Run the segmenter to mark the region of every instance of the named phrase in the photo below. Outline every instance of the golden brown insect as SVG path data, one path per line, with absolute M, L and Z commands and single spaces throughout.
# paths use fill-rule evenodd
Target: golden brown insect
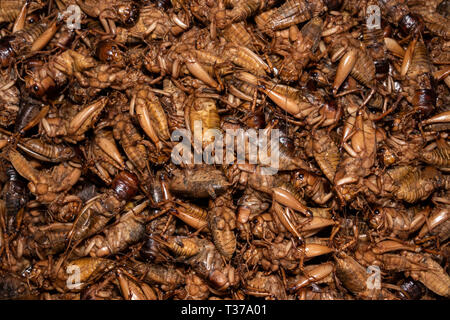
M 258 216 L 252 223 L 252 233 L 255 237 L 266 240 L 272 240 L 272 239 L 286 236 L 290 233 L 295 238 L 301 242 L 310 241 L 306 238 L 315 234 L 321 230 L 335 224 L 335 223 L 327 213 L 329 209 L 315 208 L 308 208 L 312 213 L 312 217 L 305 218 L 294 212 L 288 208 L 284 208 L 277 203 L 273 201 L 271 213 L 264 213 Z
M 310 20 L 310 19 L 319 15 L 326 9 L 327 4 L 331 3 L 333 1 L 319 1 L 309 2 L 301 0 L 289 0 L 278 7 L 264 12 L 255 17 L 255 21 L 258 27 L 261 31 L 269 33 L 276 30 L 284 29 L 296 24 Z
M 90 69 L 86 68 L 84 72 L 77 74 L 77 79 L 81 87 L 85 88 L 89 87 L 98 92 L 102 89 L 110 87 L 119 90 L 125 90 L 134 87 L 138 84 L 148 83 L 151 84 L 153 80 L 144 74 L 139 70 L 132 68 L 128 69 L 124 69 L 108 64 L 102 64 Z
M 246 24 L 243 21 L 238 23 L 233 23 L 222 31 L 222 35 L 227 41 L 237 45 L 243 46 L 251 48 L 254 41 L 250 31 L 247 28 Z
M 201 144 L 203 148 L 215 141 L 214 140 L 213 130 L 218 130 L 220 127 L 220 118 L 217 109 L 216 103 L 213 99 L 207 98 L 196 98 L 194 101 L 192 106 L 186 110 L 186 125 L 191 131 L 193 135 L 196 131 L 201 133 L 202 140 L 200 140 Z M 198 139 L 199 138 L 194 136 L 193 141 L 195 144 Z
M 342 257 L 335 256 L 336 266 L 336 275 L 345 287 L 352 293 L 363 299 L 383 299 L 386 295 L 389 299 L 390 294 L 383 288 L 378 288 L 374 285 L 375 286 L 367 286 L 368 280 L 370 274 L 367 273 L 365 268 L 354 259 L 352 257 L 341 253 Z
M 13 32 L 21 28 L 25 24 L 33 24 L 40 20 L 39 14 L 39 10 L 41 10 L 45 4 L 39 0 L 35 1 L 25 0 L 5 0 L 2 4 L 2 18 L 2 22 L 10 22 L 14 21 Z
M 416 110 L 417 110 L 424 116 L 430 115 L 434 109 L 436 104 L 436 95 L 431 72 L 431 68 L 424 43 L 422 39 L 414 39 L 410 44 L 405 54 L 404 61 L 402 67 L 402 75 L 406 75 L 408 82 L 407 90 L 408 94 L 407 98 Z
M 85 106 L 81 107 L 81 110 L 69 119 L 56 117 L 52 118 L 45 118 L 41 120 L 42 129 L 50 138 L 62 136 L 64 140 L 71 142 L 81 141 L 85 138 L 84 134 L 89 128 L 93 126 L 102 111 L 105 107 L 109 98 L 103 97 Z
M 252 50 L 240 44 L 227 44 L 223 49 L 222 54 L 226 62 L 228 60 L 232 62 L 237 66 L 249 71 L 253 74 L 259 76 L 263 76 L 270 72 L 270 69 L 266 62 L 257 54 Z
M 198 254 L 201 249 L 199 245 L 199 241 L 195 238 L 191 238 L 176 236 L 172 236 L 165 240 L 156 236 L 151 237 L 156 241 L 164 245 L 170 249 L 173 253 L 176 256 L 183 259 L 189 258 Z
M 311 112 L 311 106 L 301 94 L 298 90 L 291 87 L 285 85 L 268 83 L 260 87 L 259 89 L 266 94 L 267 94 L 270 99 L 275 102 L 278 106 L 297 117 L 302 118 L 307 116 L 308 112 Z
M 68 163 L 64 163 L 47 170 L 39 171 L 32 167 L 30 163 L 18 152 L 14 150 L 8 151 L 11 163 L 20 175 L 30 181 L 28 186 L 31 192 L 37 196 L 37 200 L 44 203 L 52 202 L 57 196 L 57 194 L 68 190 L 77 182 L 80 177 L 81 173 L 80 169 L 71 165 Z
M 76 75 L 81 77 L 81 71 L 94 67 L 97 63 L 94 58 L 79 52 L 72 50 L 67 50 L 53 57 L 48 63 L 42 64 L 42 63 L 32 67 L 24 78 L 26 86 L 30 91 L 33 94 L 38 97 L 42 97 L 65 84 L 69 77 Z
M 118 114 L 114 119 L 115 124 L 113 128 L 113 134 L 115 139 L 117 140 L 124 150 L 128 158 L 133 164 L 138 172 L 144 174 L 147 170 L 148 156 L 147 147 L 146 145 L 150 143 L 144 139 L 133 124 L 129 115 L 127 114 Z
M 67 223 L 52 223 L 52 224 L 36 227 L 30 226 L 29 231 L 32 235 L 26 242 L 25 248 L 23 254 L 30 257 L 43 257 L 50 254 L 57 254 L 65 250 L 66 244 L 66 237 L 68 233 L 71 229 L 71 224 Z M 21 246 L 20 241 L 17 241 L 17 246 Z
M 398 133 L 390 133 L 385 140 L 380 143 L 384 147 L 379 148 L 382 155 L 383 161 L 386 167 L 396 164 L 411 164 L 417 159 L 418 155 L 416 151 L 422 147 L 424 143 L 424 138 L 420 135 L 409 135 L 407 140 L 405 135 Z
M 359 190 L 354 184 L 361 184 L 361 178 L 370 174 L 370 169 L 373 165 L 375 161 L 377 142 L 375 123 L 369 119 L 366 113 L 358 113 L 356 114 L 350 114 L 343 131 L 343 141 L 347 140 L 351 134 L 351 146 L 347 142 L 343 142 L 343 148 L 347 151 L 338 166 L 334 180 L 337 190 L 341 197 L 347 201 L 353 198 Z
M 83 12 L 92 17 L 98 17 L 104 28 L 107 33 L 116 33 L 116 28 L 115 21 L 119 22 L 124 25 L 129 27 L 134 25 L 138 20 L 140 11 L 138 6 L 132 1 L 123 1 L 109 0 L 104 2 L 95 0 L 77 0 L 76 2 L 80 7 Z
M 361 46 L 358 41 L 348 34 L 338 36 L 337 38 L 331 37 L 332 46 L 331 50 L 332 54 L 331 59 L 333 61 L 340 59 L 333 85 L 333 92 L 335 95 L 347 76 L 350 75 L 364 85 L 372 89 L 375 88 L 375 75 L 376 71 L 374 62 L 370 54 L 367 49 Z
M 269 208 L 269 204 L 264 195 L 256 191 L 247 188 L 244 194 L 238 201 L 238 208 L 236 220 L 236 226 L 240 233 L 240 237 L 244 239 L 248 239 L 251 233 L 251 221 Z
M 278 137 L 276 135 L 272 136 L 272 132 L 270 132 L 270 126 L 262 131 L 268 135 L 267 140 L 267 155 L 263 155 L 260 153 L 258 157 L 258 163 L 262 168 L 267 167 L 272 168 L 277 167 L 277 170 L 284 171 L 296 170 L 297 169 L 309 170 L 310 166 L 303 160 L 304 158 L 299 149 L 295 148 L 293 141 L 288 135 L 281 132 Z M 278 153 L 278 164 L 268 158 Z M 248 151 L 246 154 L 246 159 L 250 162 L 251 157 Z M 249 138 L 249 145 L 255 143 Z M 275 144 L 271 143 L 275 140 Z M 277 139 L 279 143 L 276 143 Z
M 184 120 L 178 122 L 177 120 L 184 117 L 184 102 L 186 101 L 187 97 L 186 93 L 176 86 L 172 80 L 168 79 L 163 79 L 163 91 L 167 94 L 160 97 L 161 103 L 166 110 L 172 110 L 172 112 L 168 112 L 168 119 L 169 131 L 173 132 L 172 131 L 177 128 L 181 128 L 185 127 Z
M 169 184 L 170 191 L 174 194 L 189 198 L 215 198 L 223 194 L 230 185 L 221 171 L 205 166 L 200 166 L 193 169 L 189 169 L 181 170 L 177 169 L 171 172 L 173 177 L 170 181 Z
M 86 160 L 90 163 L 89 168 L 91 170 L 96 174 L 109 185 L 112 181 L 114 176 L 118 174 L 120 170 L 125 169 L 125 163 L 121 154 L 116 144 L 111 130 L 105 130 L 97 130 L 94 139 L 86 146 L 82 150 L 85 156 Z
M 101 258 L 81 258 L 70 261 L 65 261 L 59 260 L 54 263 L 58 266 L 50 265 L 48 260 L 43 260 L 39 261 L 33 265 L 29 273 L 28 278 L 30 281 L 40 287 L 45 286 L 52 289 L 55 289 L 61 292 L 79 292 L 90 284 L 96 281 L 109 272 L 116 266 L 115 261 Z
M 168 12 L 160 8 L 150 5 L 139 8 L 139 15 L 132 26 L 122 27 L 117 27 L 117 38 L 119 42 L 124 43 L 128 42 L 131 43 L 146 40 L 166 39 L 171 35 L 177 36 L 177 35 L 190 28 L 188 17 L 183 13 L 185 12 L 176 13 L 172 11 Z
M 91 236 L 102 230 L 105 226 L 116 214 L 120 212 L 125 205 L 125 201 L 133 197 L 137 191 L 138 187 L 138 180 L 135 175 L 124 171 L 121 171 L 114 179 L 112 183 L 112 189 L 105 193 L 94 197 L 89 200 L 82 209 L 73 224 L 71 230 L 67 236 L 72 242 L 76 242 L 82 240 Z M 111 232 L 113 239 L 114 237 L 114 232 Z M 126 222 L 124 226 L 128 226 Z
M 443 131 L 447 130 L 449 126 L 448 122 L 450 118 L 450 112 L 446 111 L 438 114 L 428 119 L 422 121 L 421 124 L 422 126 L 423 124 L 426 130 L 439 131 Z
M 275 222 L 271 213 L 263 213 L 254 218 L 250 223 L 250 228 L 251 234 L 254 238 L 259 239 L 270 241 L 274 240 L 280 233 L 280 227 Z
M 225 264 L 220 253 L 218 252 L 213 243 L 205 239 L 200 239 L 199 245 L 201 249 L 198 254 L 184 261 L 195 270 L 197 274 L 209 282 L 213 287 L 215 289 L 219 291 L 223 291 L 239 283 L 239 277 L 237 272 L 232 265 L 225 265 Z
M 167 174 L 163 171 L 157 171 L 155 175 L 149 180 L 147 184 L 143 186 L 153 205 L 160 205 L 165 206 L 169 201 L 174 200 L 169 190 L 168 183 L 168 179 Z
M 231 175 L 236 174 L 236 172 L 229 172 L 237 170 L 237 178 L 240 183 L 245 186 L 247 185 L 256 190 L 265 193 L 271 197 L 273 201 L 275 201 L 287 207 L 298 211 L 307 216 L 312 216 L 311 211 L 306 206 L 301 194 L 298 191 L 290 182 L 286 181 L 286 176 L 282 177 L 275 177 L 272 175 L 267 175 L 263 173 L 260 166 L 250 165 L 235 165 L 226 174 Z
M 374 244 L 370 245 L 366 243 L 361 243 L 359 244 L 355 253 L 355 258 L 362 264 L 366 266 L 379 266 L 381 270 L 399 272 L 413 270 L 426 270 L 426 265 L 413 261 L 405 256 L 405 252 L 412 252 L 417 251 L 417 247 L 397 240 L 386 240 L 384 241 L 380 241 Z
M 243 21 L 260 11 L 271 5 L 267 1 L 255 0 L 244 1 L 230 0 L 225 0 L 224 3 L 226 7 L 231 6 L 232 9 L 226 11 L 226 15 L 227 19 L 231 20 L 231 22 L 236 22 Z
M 450 32 L 448 27 L 446 24 L 446 15 L 448 15 L 446 5 L 447 7 L 446 1 L 441 1 L 441 3 L 434 1 L 427 2 L 423 1 L 408 3 L 408 7 L 414 14 L 418 15 L 423 19 L 423 23 L 426 28 L 427 29 L 434 34 L 440 36 L 445 39 L 448 40 L 450 36 Z
M 184 288 L 177 290 L 177 297 L 182 300 L 205 300 L 209 297 L 210 291 L 206 282 L 206 281 L 201 278 L 194 273 L 191 272 L 186 275 L 186 284 Z
M 305 267 L 302 275 L 298 276 L 291 280 L 291 283 L 289 283 L 288 290 L 291 291 L 298 291 L 312 284 L 319 284 L 323 282 L 327 282 L 327 280 L 330 276 L 333 271 L 334 267 L 332 263 L 326 263 L 319 265 L 314 265 Z
M 314 131 L 311 148 L 314 157 L 320 168 L 329 181 L 333 182 L 337 169 L 340 159 L 340 154 L 337 147 L 335 143 L 327 133 L 324 130 Z
M 298 89 L 293 87 L 281 84 L 277 84 L 264 80 L 260 80 L 261 85 L 257 88 L 264 93 L 277 105 L 285 111 L 296 118 L 301 119 L 306 119 L 307 123 L 313 125 L 319 123 L 324 120 L 322 115 L 319 113 L 325 111 L 320 109 L 326 102 L 321 99 L 324 99 L 320 96 L 309 94 L 303 89 Z
M 327 180 L 324 179 L 319 176 L 307 171 L 303 170 L 298 170 L 293 173 L 294 184 L 298 189 L 305 188 L 306 193 L 315 203 L 320 204 L 324 204 L 333 196 L 330 190 L 330 186 Z
M 208 223 L 207 219 L 208 215 L 208 211 L 200 207 L 190 203 L 177 200 L 176 203 L 179 206 L 176 206 L 175 210 L 171 210 L 170 213 L 184 222 L 188 225 L 196 229 L 203 229 L 207 228 Z
M 59 197 L 53 202 L 49 205 L 48 209 L 50 214 L 54 216 L 56 221 L 64 223 L 68 222 L 72 222 L 76 217 L 82 207 L 82 198 L 75 195 L 68 195 Z
M 421 155 L 421 157 L 425 163 L 429 164 L 434 165 L 440 168 L 445 169 L 450 167 L 450 147 L 446 139 L 440 139 L 436 140 L 436 148 L 430 150 L 427 148 Z
M 2 2 L 0 6 L 0 22 L 11 22 L 15 20 L 19 15 L 22 7 L 25 3 L 30 1 L 20 0 L 7 0 Z
M 67 286 L 67 283 L 70 283 L 69 279 L 70 275 L 74 273 L 78 268 L 80 277 L 80 283 L 74 283 L 73 287 L 67 289 L 76 291 L 81 289 L 91 282 L 95 282 L 95 280 L 99 278 L 104 274 L 112 270 L 116 265 L 114 261 L 106 259 L 98 258 L 82 258 L 74 260 L 65 263 L 59 271 L 57 275 L 56 283 L 62 283 L 59 285 Z
M 402 174 L 400 180 L 396 180 L 395 185 L 396 185 L 394 193 L 398 199 L 402 199 L 408 202 L 413 203 L 420 199 L 426 199 L 435 189 L 445 185 L 446 183 L 445 177 L 442 177 L 438 170 L 433 167 L 426 167 L 422 169 L 406 167 L 406 172 Z
M 177 269 L 172 265 L 167 265 L 149 264 L 141 262 L 130 263 L 130 268 L 135 271 L 139 275 L 144 277 L 145 281 L 151 284 L 160 284 L 164 290 L 172 290 L 184 284 L 185 284 L 185 275 L 181 271 Z
M 213 241 L 219 251 L 226 259 L 230 259 L 233 255 L 236 249 L 236 237 L 234 230 L 236 227 L 236 217 L 233 203 L 230 194 L 226 194 L 210 201 L 210 206 L 208 214 L 208 226 L 211 233 Z
M 125 270 L 119 268 L 116 272 L 118 278 L 120 289 L 125 300 L 157 300 L 157 296 L 154 290 L 150 286 L 143 282 L 141 282 L 136 279 Z
M 393 237 L 397 237 L 400 239 L 406 239 L 412 233 L 420 229 L 425 222 L 429 214 L 429 208 L 425 208 L 424 210 L 415 209 L 393 208 L 385 207 L 383 208 L 376 208 L 371 216 L 370 221 L 371 225 L 381 234 Z
M 276 275 L 264 275 L 264 272 L 258 271 L 251 277 L 245 281 L 245 285 L 244 292 L 248 295 L 258 297 L 263 297 L 269 299 L 286 300 L 287 296 L 282 282 L 280 278 Z
M 53 48 L 69 49 L 75 38 L 75 32 L 66 25 L 62 25 L 58 31 L 55 34 L 48 44 L 48 47 Z
M 11 36 L 3 37 L 0 41 L 0 66 L 4 68 L 10 65 L 16 58 L 28 53 L 42 49 L 50 40 L 56 32 L 62 22 L 56 21 L 52 23 L 46 22 L 40 22 L 34 25 L 31 25 L 15 32 Z
M 19 91 L 15 84 L 15 80 L 13 76 L 9 74 L 5 70 L 0 73 L 0 103 L 1 107 L 0 110 L 0 125 L 3 127 L 7 127 L 17 116 L 19 112 Z
M 40 139 L 27 138 L 18 143 L 17 146 L 27 154 L 35 158 L 43 161 L 54 162 L 63 162 L 69 160 L 75 156 L 74 150 L 69 146 L 61 144 L 49 144 L 43 143 Z
M 162 148 L 160 140 L 167 141 L 170 137 L 166 115 L 157 96 L 152 91 L 151 93 L 150 88 L 143 87 L 138 89 L 137 90 L 135 104 L 135 110 L 139 123 L 148 136 L 155 144 L 158 148 Z
M 285 240 L 278 243 L 271 243 L 263 244 L 263 247 L 256 249 L 261 252 L 261 259 L 259 259 L 258 264 L 262 264 L 263 268 L 267 270 L 268 269 L 274 271 L 278 270 L 280 266 L 286 270 L 288 270 L 294 274 L 299 273 L 302 267 L 302 262 L 332 252 L 332 249 L 323 244 L 307 243 L 303 246 L 296 247 L 291 240 Z M 331 273 L 331 270 L 327 271 Z
M 406 257 L 417 263 L 422 263 L 427 266 L 427 270 L 415 271 L 411 271 L 407 273 L 415 280 L 419 281 L 425 285 L 429 289 L 437 294 L 448 298 L 450 295 L 450 277 L 441 266 L 428 255 L 424 254 L 418 254 L 407 252 Z
M 220 76 L 224 76 L 232 72 L 232 64 L 248 69 L 255 70 L 260 74 L 265 74 L 268 67 L 262 59 L 254 52 L 248 48 L 233 44 L 223 45 L 219 45 L 214 41 L 210 41 L 209 36 L 204 29 L 193 28 L 182 35 L 180 41 L 167 50 L 168 44 L 162 47 L 153 48 L 147 53 L 145 66 L 150 71 L 165 74 L 172 74 L 174 78 L 178 78 L 180 75 L 189 74 L 200 80 L 205 84 L 219 91 L 223 89 L 220 79 L 214 79 Z
M 431 213 L 428 219 L 418 234 L 417 238 L 422 238 L 428 234 L 432 235 L 436 235 L 439 240 L 444 242 L 450 237 L 449 232 L 450 223 L 449 218 L 449 211 L 448 206 L 437 206 Z
M 147 203 L 143 202 L 130 210 L 121 216 L 116 223 L 103 231 L 103 235 L 98 235 L 89 239 L 82 245 L 75 250 L 74 253 L 80 256 L 85 256 L 89 255 L 93 257 L 102 257 L 117 253 L 143 239 L 145 230 L 144 223 L 146 217 L 148 213 L 144 211 Z
M 300 32 L 296 32 L 292 37 L 296 38 L 293 44 L 290 48 L 276 47 L 275 49 L 277 53 L 282 53 L 285 57 L 280 67 L 279 75 L 282 80 L 287 81 L 296 81 L 301 77 L 303 70 L 311 60 L 317 60 L 321 58 L 321 54 L 317 52 L 322 31 L 323 23 L 322 19 L 318 17 L 314 17 L 306 24 L 302 28 Z

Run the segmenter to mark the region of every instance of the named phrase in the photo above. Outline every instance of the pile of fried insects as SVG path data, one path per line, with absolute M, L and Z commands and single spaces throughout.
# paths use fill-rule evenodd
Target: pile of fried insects
M 449 259 L 450 157 L 450 1 L 444 0 L 69 0 L 1 0 L 0 13 L 0 299 L 130 299 L 173 300 L 236 299 L 255 300 L 364 299 L 448 299 L 450 295 Z M 277 165 L 251 153 L 251 133 L 270 136 L 270 157 L 277 155 Z M 230 146 L 217 143 L 227 132 L 240 132 L 245 143 L 228 154 L 227 161 L 206 161 L 219 158 Z M 190 144 L 180 146 L 180 132 Z M 200 155 L 200 161 L 188 161 L 191 154 Z

